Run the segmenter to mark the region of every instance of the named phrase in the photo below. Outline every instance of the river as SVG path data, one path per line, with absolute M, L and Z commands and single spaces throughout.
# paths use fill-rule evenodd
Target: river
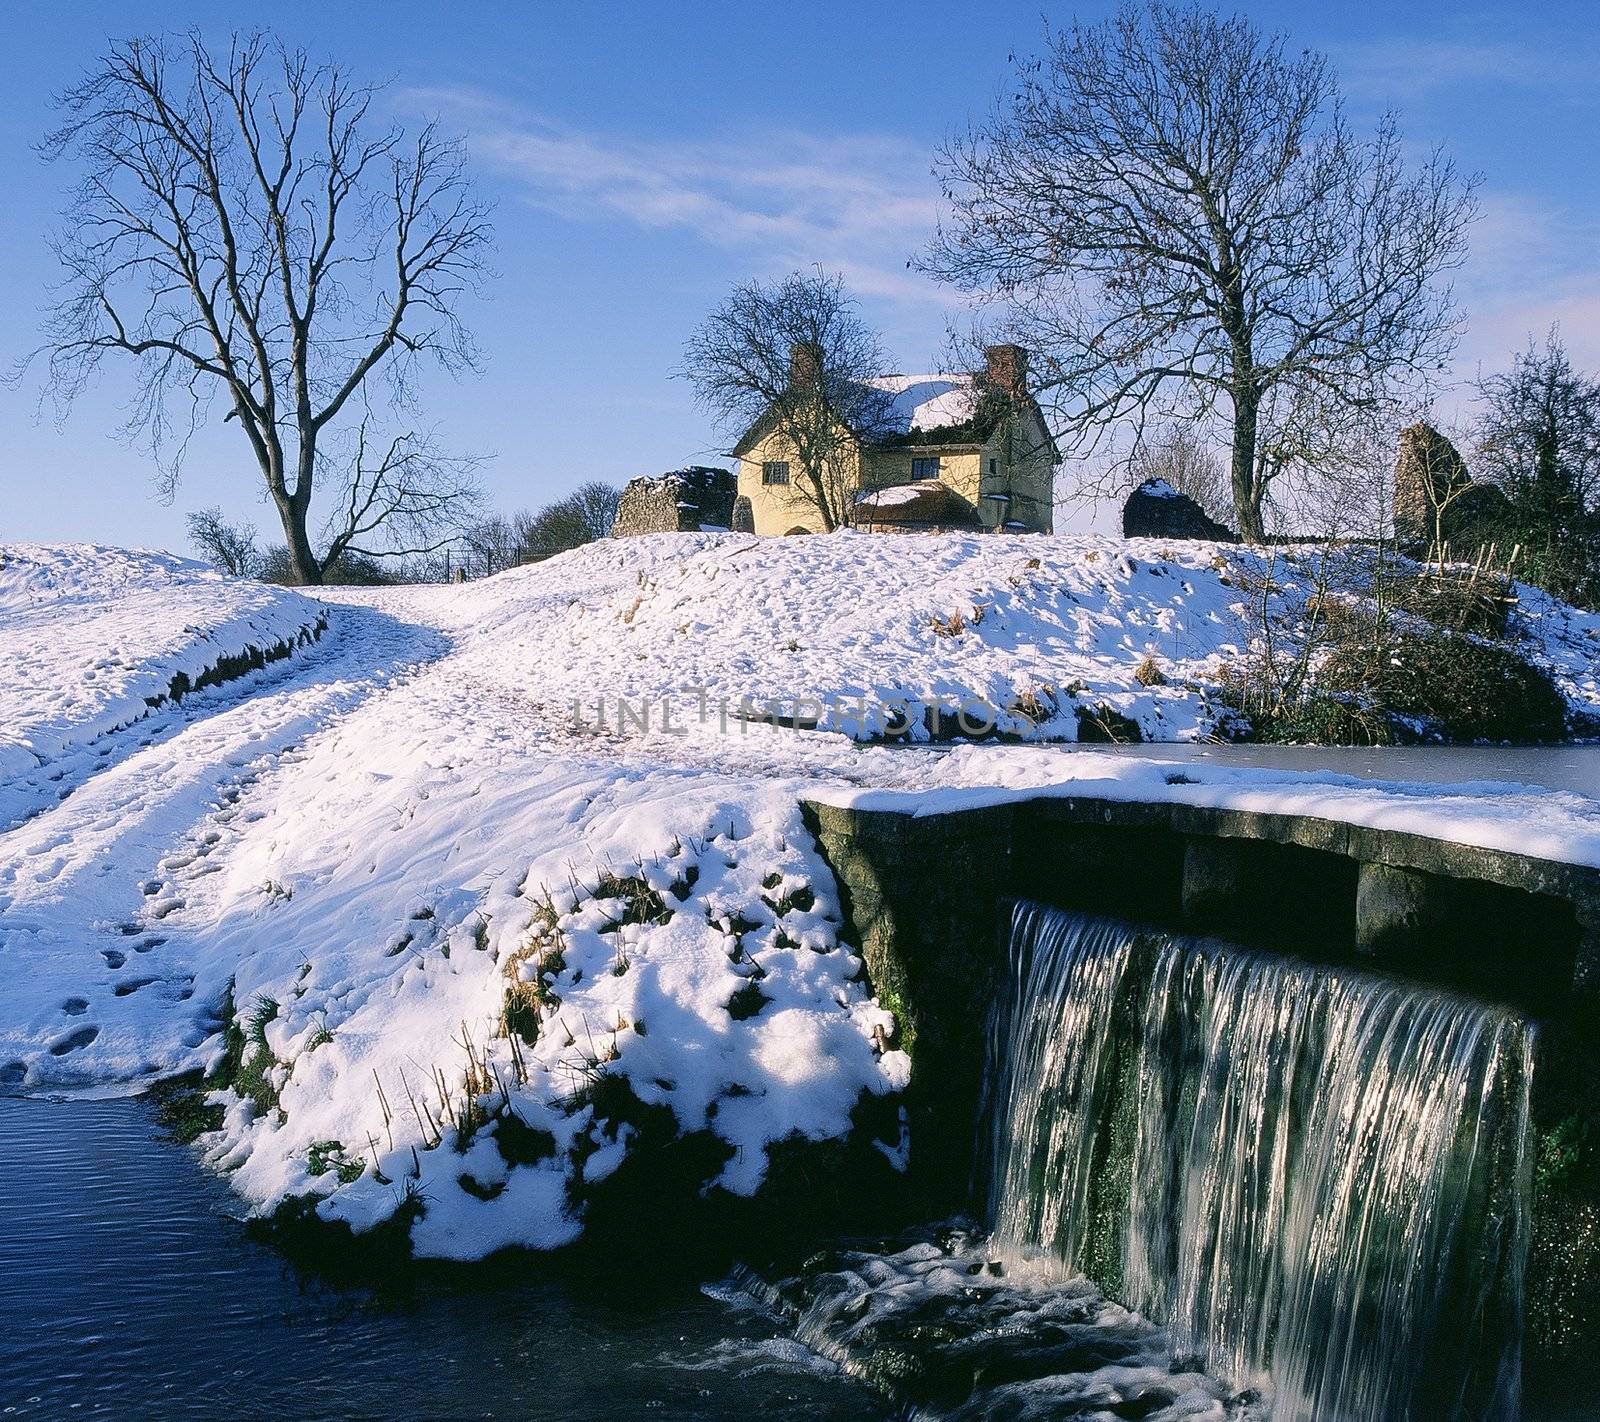
M 592 1288 L 539 1276 L 487 1282 L 434 1280 L 405 1297 L 380 1297 L 306 1278 L 274 1250 L 248 1237 L 225 1185 L 157 1131 L 151 1109 L 140 1100 L 66 1101 L 0 1099 L 0 1298 L 0 1416 L 45 1419 L 91 1416 L 125 1419 L 577 1418 L 818 1419 L 889 1417 L 880 1401 L 786 1336 L 772 1314 L 709 1296 L 692 1285 L 600 1280 Z

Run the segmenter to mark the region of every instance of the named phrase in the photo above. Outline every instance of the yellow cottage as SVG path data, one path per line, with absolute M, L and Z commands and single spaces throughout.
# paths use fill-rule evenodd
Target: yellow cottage
M 1015 344 L 988 347 L 985 370 L 973 374 L 882 375 L 869 383 L 891 397 L 885 429 L 866 442 L 854 441 L 842 471 L 848 522 L 857 528 L 898 531 L 967 527 L 1050 533 L 1053 525 L 1053 475 L 1059 454 L 1036 401 L 1027 392 L 1027 353 Z M 798 488 L 799 469 L 788 442 L 763 419 L 751 426 L 732 452 L 740 460 L 733 523 L 735 529 L 766 535 L 821 532 L 825 525 L 815 500 Z

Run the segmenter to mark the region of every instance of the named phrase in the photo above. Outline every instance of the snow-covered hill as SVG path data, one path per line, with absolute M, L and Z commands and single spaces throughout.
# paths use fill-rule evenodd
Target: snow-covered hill
M 602 543 L 463 587 L 345 594 L 381 606 L 445 617 L 467 633 L 458 665 L 481 690 L 539 710 L 550 725 L 575 722 L 630 738 L 668 723 L 679 730 L 768 711 L 860 739 L 878 738 L 910 708 L 908 740 L 926 740 L 937 709 L 947 736 L 967 726 L 1025 740 L 1072 741 L 1109 719 L 1130 723 L 1147 742 L 1212 738 L 1231 716 L 1221 694 L 1224 671 L 1261 633 L 1261 618 L 1244 583 L 1271 583 L 1275 608 L 1312 594 L 1322 553 L 1316 549 L 1262 551 L 1195 541 L 987 535 L 886 536 L 846 532 L 825 537 L 769 539 L 727 534 L 657 535 Z M 1600 615 L 1581 612 L 1522 586 L 1515 627 L 1524 655 L 1548 670 L 1574 709 L 1600 712 Z
M 165 554 L 88 545 L 4 545 L 0 547 L 0 825 L 33 808 L 34 797 L 14 783 L 37 774 L 107 732 L 125 726 L 192 687 L 226 679 L 304 644 L 316 634 L 323 613 L 316 603 L 288 589 L 219 576 L 203 564 Z
M 0 1090 L 102 1089 L 203 1066 L 227 1071 L 222 1124 L 201 1146 L 252 1208 L 310 1196 L 321 1215 L 365 1227 L 403 1211 L 419 1252 L 470 1259 L 512 1242 L 548 1248 L 576 1237 L 592 1197 L 668 1123 L 707 1145 L 706 1187 L 744 1197 L 759 1189 L 779 1142 L 854 1137 L 873 1162 L 901 1159 L 897 1095 L 910 1069 L 843 927 L 835 885 L 799 814 L 802 794 L 992 796 L 1050 784 L 1324 813 L 1504 846 L 1509 840 L 1600 859 L 1600 806 L 1509 786 L 1375 787 L 1339 777 L 1171 766 L 1046 747 L 971 745 L 952 753 L 864 744 L 852 735 L 722 720 L 744 698 L 889 705 L 898 696 L 977 694 L 1010 715 L 1015 736 L 1074 736 L 1077 704 L 1106 705 L 1153 735 L 1201 736 L 1214 721 L 1220 666 L 1247 634 L 1228 557 L 1212 546 L 1065 538 L 752 538 L 687 534 L 615 541 L 463 587 L 323 590 L 316 599 L 211 577 L 181 561 L 111 550 L 5 550 L 0 645 L 15 649 L 0 689 L 19 724 L 49 729 L 56 759 L 9 782 L 35 797 L 0 832 Z M 1523 635 L 1576 701 L 1595 698 L 1594 618 L 1526 596 Z M 270 669 L 136 718 L 179 670 L 194 678 L 222 654 L 300 634 L 326 614 L 327 633 Z

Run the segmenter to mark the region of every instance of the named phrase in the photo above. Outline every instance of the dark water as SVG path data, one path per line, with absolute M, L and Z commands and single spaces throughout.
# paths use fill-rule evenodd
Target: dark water
M 884 1417 L 884 1404 L 786 1337 L 770 1314 L 730 1306 L 690 1288 L 641 1291 L 639 1280 L 601 1280 L 593 1292 L 543 1278 L 471 1287 L 432 1283 L 404 1302 L 387 1302 L 303 1278 L 274 1250 L 246 1238 L 224 1185 L 156 1132 L 149 1107 L 138 1101 L 68 1102 L 0 1098 L 0 1416 L 51 1419 L 94 1415 L 119 1419 L 735 1418 L 811 1419 Z

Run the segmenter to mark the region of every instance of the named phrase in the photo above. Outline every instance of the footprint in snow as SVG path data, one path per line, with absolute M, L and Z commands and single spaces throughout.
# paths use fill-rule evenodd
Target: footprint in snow
M 126 956 L 123 952 L 113 949 L 101 949 L 101 955 L 105 960 L 108 968 L 113 969 L 121 968 L 126 960 Z
M 51 1055 L 58 1057 L 65 1056 L 75 1051 L 85 1048 L 97 1039 L 100 1029 L 95 1025 L 81 1028 L 56 1042 L 49 1049 Z
M 70 997 L 61 1004 L 61 1012 L 71 1016 L 78 1016 L 85 1012 L 89 1006 L 87 1000 L 80 997 Z

